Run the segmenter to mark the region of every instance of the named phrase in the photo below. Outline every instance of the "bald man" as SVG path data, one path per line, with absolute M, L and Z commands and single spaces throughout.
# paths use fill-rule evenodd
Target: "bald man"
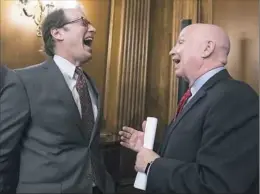
M 170 53 L 175 69 L 176 75 L 185 79 L 189 84 L 189 89 L 185 94 L 181 101 L 183 105 L 179 105 L 177 114 L 165 131 L 165 135 L 161 146 L 158 153 L 142 147 L 143 141 L 144 133 L 129 127 L 124 127 L 119 133 L 121 136 L 121 144 L 126 147 L 138 152 L 135 165 L 136 171 L 147 173 L 148 178 L 146 192 L 152 193 L 258 193 L 258 156 L 259 104 L 258 97 L 251 87 L 244 83 L 233 79 L 229 74 L 225 67 L 230 49 L 230 42 L 226 33 L 219 26 L 204 24 L 194 24 L 183 29 L 176 44 L 172 49 Z

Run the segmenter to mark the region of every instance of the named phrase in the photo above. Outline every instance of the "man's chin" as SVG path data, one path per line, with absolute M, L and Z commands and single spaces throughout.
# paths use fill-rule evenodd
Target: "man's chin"
M 175 74 L 177 78 L 181 78 L 187 82 L 188 82 L 188 78 L 187 80 L 186 76 L 183 76 L 185 75 L 181 72 L 177 70 L 176 69 Z
M 81 61 L 79 65 L 81 66 L 85 66 L 87 64 L 91 61 L 91 58 L 83 58 L 85 59 L 81 59 Z
M 85 57 L 84 62 L 85 63 L 87 63 L 91 61 L 92 57 L 92 56 L 93 55 L 89 54 Z
M 182 77 L 182 73 L 178 70 L 180 69 L 176 69 L 175 72 L 175 74 L 177 78 L 181 78 Z

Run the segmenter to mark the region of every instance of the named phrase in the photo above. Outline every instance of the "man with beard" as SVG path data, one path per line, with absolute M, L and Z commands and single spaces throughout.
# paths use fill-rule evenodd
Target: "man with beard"
M 101 100 L 98 92 L 92 80 L 82 69 L 82 65 L 90 60 L 92 56 L 92 43 L 96 30 L 93 26 L 87 19 L 81 7 L 77 6 L 72 8 L 60 9 L 55 10 L 47 15 L 42 25 L 42 33 L 45 52 L 49 55 L 49 59 L 39 64 L 17 70 L 17 72 L 23 83 L 28 96 L 27 100 L 29 105 L 30 118 L 28 127 L 17 135 L 16 140 L 11 143 L 15 144 L 20 138 L 22 146 L 19 179 L 17 193 L 114 193 L 114 184 L 112 178 L 106 171 L 99 145 L 101 117 L 102 117 Z
M 143 143 L 144 133 L 129 127 L 124 127 L 119 133 L 121 136 L 121 144 L 126 147 L 138 152 L 135 165 L 136 171 L 147 173 L 147 186 L 146 191 L 149 193 L 231 193 L 258 193 L 258 163 L 259 101 L 258 96 L 253 89 L 243 82 L 232 79 L 225 67 L 230 49 L 230 40 L 226 33 L 218 26 L 206 24 L 193 24 L 183 29 L 175 46 L 170 52 L 175 68 L 176 75 L 185 79 L 189 84 L 189 88 L 182 98 L 178 107 L 176 115 L 165 131 L 165 135 L 158 153 L 142 147 Z

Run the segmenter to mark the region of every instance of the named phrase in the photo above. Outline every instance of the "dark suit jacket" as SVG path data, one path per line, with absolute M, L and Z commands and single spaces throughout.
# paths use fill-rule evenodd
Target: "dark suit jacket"
M 17 185 L 19 168 L 19 156 L 20 148 L 19 143 L 22 132 L 25 127 L 29 117 L 29 106 L 25 90 L 21 82 L 15 73 L 15 72 L 3 66 L 0 66 L 0 193 L 15 193 L 15 189 Z
M 165 136 L 159 153 L 162 157 L 155 160 L 151 167 L 148 175 L 147 192 L 152 193 L 239 193 L 258 193 L 258 167 L 259 163 L 258 159 L 259 103 L 258 95 L 246 84 L 232 79 L 225 69 L 215 75 L 209 80 L 202 87 L 185 107 L 178 117 L 168 127 L 165 132 Z
M 30 124 L 23 136 L 20 167 L 19 181 L 17 189 L 18 193 L 92 193 L 91 168 L 95 177 L 95 183 L 104 193 L 112 193 L 114 189 L 112 178 L 106 171 L 99 145 L 101 116 L 101 99 L 92 81 L 88 78 L 90 82 L 97 99 L 98 114 L 96 123 L 92 132 L 83 125 L 77 106 L 61 72 L 53 60 L 49 59 L 41 64 L 18 70 L 17 72 L 24 84 L 27 92 L 30 109 Z

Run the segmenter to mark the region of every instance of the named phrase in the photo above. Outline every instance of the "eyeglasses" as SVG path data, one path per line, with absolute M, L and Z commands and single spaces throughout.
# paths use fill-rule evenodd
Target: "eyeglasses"
M 75 23 L 81 21 L 82 25 L 87 28 L 88 28 L 91 23 L 86 19 L 86 18 L 83 17 L 79 18 L 75 20 L 68 22 L 64 23 L 61 27 L 62 27 L 68 24 Z

